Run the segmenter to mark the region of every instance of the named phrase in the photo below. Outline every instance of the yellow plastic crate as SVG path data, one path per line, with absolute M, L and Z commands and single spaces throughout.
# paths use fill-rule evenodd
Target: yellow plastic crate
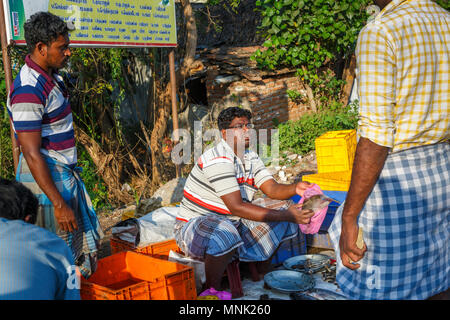
M 350 185 L 351 175 L 351 170 L 346 171 L 321 173 L 308 175 L 303 175 L 302 180 L 317 184 L 322 190 L 344 191 L 348 191 Z
M 337 172 L 352 170 L 353 161 L 354 159 L 357 141 L 356 140 L 356 130 L 341 130 L 339 131 L 330 131 L 317 138 L 315 142 L 318 173 Z

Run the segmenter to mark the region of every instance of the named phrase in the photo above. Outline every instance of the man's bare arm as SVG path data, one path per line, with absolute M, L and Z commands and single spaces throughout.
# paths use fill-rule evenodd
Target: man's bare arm
M 300 210 L 293 206 L 285 210 L 274 210 L 254 205 L 243 201 L 240 191 L 236 191 L 220 197 L 232 214 L 246 219 L 261 222 L 284 221 L 292 222 L 302 224 L 306 224 L 310 222 L 310 218 L 314 215 L 314 212 L 310 210 Z
M 384 166 L 388 154 L 389 148 L 374 143 L 368 139 L 361 137 L 357 145 L 350 186 L 345 203 L 342 216 L 342 229 L 340 241 L 341 258 L 344 265 L 351 269 L 357 269 L 359 265 L 351 264 L 349 260 L 356 261 L 360 260 L 364 255 L 366 248 L 359 249 L 356 245 L 358 230 L 357 219 L 369 195 L 372 191 Z
M 383 167 L 388 154 L 389 148 L 374 143 L 370 140 L 365 138 L 360 138 L 356 149 L 350 187 L 347 195 L 343 213 L 343 217 L 356 220 L 374 186 L 377 181 Z
M 48 167 L 40 152 L 41 138 L 41 132 L 18 132 L 18 139 L 22 148 L 23 155 L 26 160 L 34 179 L 38 185 L 47 196 L 52 203 L 55 209 L 55 217 L 61 229 L 70 232 L 77 228 L 76 220 L 72 209 L 67 205 L 56 187 L 52 178 Z
M 277 183 L 274 179 L 269 179 L 262 184 L 260 188 L 262 192 L 270 198 L 280 200 L 284 200 L 288 199 L 297 194 L 303 196 L 303 192 L 311 185 L 309 182 L 300 182 L 292 184 L 281 184 Z

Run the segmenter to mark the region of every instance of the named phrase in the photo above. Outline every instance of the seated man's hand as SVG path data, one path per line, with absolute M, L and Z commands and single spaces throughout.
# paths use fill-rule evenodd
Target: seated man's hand
M 287 211 L 292 219 L 292 220 L 289 221 L 292 222 L 299 224 L 306 224 L 310 223 L 311 217 L 314 216 L 314 211 L 310 210 L 303 210 L 299 209 L 297 204 L 294 205 L 291 205 L 287 210 Z
M 309 188 L 313 186 L 313 184 L 306 181 L 301 181 L 296 184 L 296 193 L 302 197 L 303 197 L 304 192 Z

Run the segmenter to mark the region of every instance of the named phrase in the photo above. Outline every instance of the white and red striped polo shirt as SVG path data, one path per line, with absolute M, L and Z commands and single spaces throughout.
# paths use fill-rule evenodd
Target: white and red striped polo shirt
M 229 145 L 223 139 L 216 146 L 203 153 L 193 168 L 186 182 L 184 190 L 184 196 L 180 205 L 180 217 L 187 219 L 203 215 L 213 214 L 228 215 L 230 219 L 239 219 L 237 216 L 233 216 L 220 197 L 227 194 L 240 190 L 243 201 L 251 202 L 255 193 L 265 181 L 273 178 L 258 155 L 254 152 L 249 150 L 245 152 L 243 162 L 235 154 Z

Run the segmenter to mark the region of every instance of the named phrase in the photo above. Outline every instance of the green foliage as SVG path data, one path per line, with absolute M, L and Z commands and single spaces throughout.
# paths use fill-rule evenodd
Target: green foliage
M 96 171 L 96 167 L 88 154 L 85 150 L 83 146 L 77 144 L 78 156 L 78 163 L 77 165 L 83 169 L 80 175 L 85 185 L 92 202 L 93 206 L 96 211 L 102 209 L 106 208 L 110 206 L 108 200 L 108 194 L 107 189 L 103 181 Z
M 2 104 L 0 107 L 0 177 L 7 179 L 14 179 L 15 176 L 14 171 L 14 166 L 12 154 L 12 148 L 10 136 L 10 132 L 9 117 L 7 112 L 5 106 L 4 100 L 2 100 Z M 2 82 L 4 85 L 4 78 Z M 4 92 L 4 89 L 1 91 Z
M 208 6 L 212 6 L 217 5 L 222 3 L 222 4 L 226 9 L 227 5 L 233 10 L 237 10 L 236 9 L 240 4 L 241 0 L 225 0 L 227 1 L 219 0 L 208 0 L 207 3 Z
M 306 114 L 296 121 L 290 121 L 278 125 L 280 141 L 280 151 L 291 151 L 300 154 L 306 154 L 315 148 L 315 139 L 321 135 L 328 131 L 353 129 L 357 129 L 358 115 L 353 105 L 345 107 L 336 103 L 331 109 L 318 113 L 314 113 Z
M 310 71 L 314 71 L 324 65 L 328 59 L 334 58 L 336 54 L 345 54 L 353 50 L 359 31 L 364 25 L 367 18 L 365 7 L 369 1 L 365 0 L 356 1 L 352 0 L 333 1 L 329 0 L 261 0 L 256 2 L 259 7 L 263 18 L 261 26 L 263 33 L 267 39 L 263 45 L 268 48 L 265 52 L 259 50 L 255 57 L 258 63 L 265 67 L 272 69 L 281 65 L 297 67 L 304 66 Z
M 5 77 L 4 72 L 2 59 L 0 65 L 0 177 L 11 180 L 15 178 L 14 165 L 12 153 L 12 145 L 10 135 L 10 129 L 9 116 L 7 112 L 6 103 L 7 97 Z M 13 76 L 17 73 L 13 71 Z
M 299 77 L 312 88 L 316 97 L 325 97 L 325 102 L 339 93 L 343 82 L 336 79 L 330 81 L 334 76 L 329 72 L 338 58 L 347 56 L 353 52 L 360 29 L 365 25 L 367 18 L 365 9 L 370 0 L 344 0 L 340 1 L 326 0 L 257 0 L 256 4 L 262 16 L 261 31 L 266 40 L 263 45 L 267 50 L 257 50 L 252 57 L 257 62 L 259 67 L 272 70 L 276 68 L 284 67 L 295 68 Z
M 123 136 L 124 138 L 123 127 L 119 115 L 121 104 L 125 96 L 126 76 L 123 69 L 131 50 L 117 48 L 113 49 L 101 48 L 73 48 L 71 57 L 70 74 L 66 81 L 72 83 L 70 87 L 71 104 L 75 123 L 81 128 L 102 147 L 105 152 L 112 152 L 112 149 L 117 150 L 124 145 Z M 106 208 L 110 206 L 106 184 L 99 175 L 96 167 L 85 148 L 81 144 L 77 144 L 78 156 L 78 166 L 83 167 L 82 177 L 92 201 L 93 206 L 97 210 Z
M 286 90 L 286 94 L 287 94 L 289 99 L 293 102 L 298 104 L 304 102 L 305 98 L 305 95 L 295 90 Z
M 122 138 L 122 129 L 118 114 L 120 107 L 125 95 L 124 90 L 125 84 L 122 69 L 124 60 L 128 54 L 127 50 L 117 48 L 113 49 L 99 48 L 95 49 L 81 48 L 72 49 L 71 63 L 72 73 L 77 75 L 75 87 L 72 93 L 72 101 L 74 116 L 77 121 L 89 135 L 98 141 L 100 137 L 100 126 L 98 126 L 98 110 L 96 114 L 95 109 L 108 108 L 112 111 L 115 124 L 114 128 L 117 139 L 120 142 Z M 113 94 L 115 90 L 120 94 L 117 95 Z
M 433 0 L 442 7 L 447 10 L 450 10 L 450 1 L 448 0 Z

